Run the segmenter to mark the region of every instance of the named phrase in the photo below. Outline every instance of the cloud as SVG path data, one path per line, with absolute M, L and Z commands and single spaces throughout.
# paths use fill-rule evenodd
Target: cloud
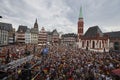
M 61 31 L 65 33 L 69 33 L 72 32 L 77 33 L 77 24 L 79 13 L 80 6 L 82 5 L 83 11 L 84 22 L 85 24 L 84 30 L 86 31 L 88 27 L 90 27 L 96 25 L 100 26 L 101 29 L 106 32 L 109 31 L 113 30 L 117 30 L 120 25 L 119 20 L 120 22 L 120 14 L 119 7 L 120 1 L 118 0 L 111 1 L 107 0 L 82 0 L 84 1 L 76 0 L 1 0 L 0 7 L 0 15 L 2 15 L 4 20 L 5 21 L 13 24 L 13 28 L 14 27 L 17 29 L 20 24 L 25 25 L 26 25 L 31 28 L 31 26 L 32 28 L 36 18 L 38 19 L 39 28 L 41 29 L 41 27 L 45 27 L 46 30 L 51 30 L 56 29 L 60 32 Z M 112 26 L 114 26 L 114 29 L 113 28 Z M 108 28 L 110 29 L 107 29 Z
M 85 22 L 85 26 L 87 26 L 87 28 L 91 26 L 96 25 L 100 26 L 103 30 L 108 31 L 111 29 L 105 29 L 107 28 L 111 28 L 111 26 L 115 26 L 113 27 L 118 28 L 120 25 L 119 20 L 120 22 L 120 14 L 119 7 L 120 1 L 118 0 L 113 1 L 105 0 L 88 0 L 90 1 L 84 0 L 84 12 Z M 113 29 L 116 30 L 118 29 Z

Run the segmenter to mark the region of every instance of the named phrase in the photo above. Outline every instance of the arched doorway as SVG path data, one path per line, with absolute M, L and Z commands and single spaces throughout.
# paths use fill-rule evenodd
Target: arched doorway
M 120 45 L 119 42 L 114 42 L 114 50 L 119 50 Z
M 93 50 L 95 47 L 95 42 L 93 40 L 92 45 Z

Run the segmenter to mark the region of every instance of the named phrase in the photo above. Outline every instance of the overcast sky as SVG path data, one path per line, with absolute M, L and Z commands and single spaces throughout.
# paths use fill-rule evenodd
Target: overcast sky
M 38 20 L 39 29 L 41 29 L 41 27 L 45 27 L 46 30 L 52 31 L 53 29 L 57 29 L 59 33 L 60 32 L 67 33 L 73 33 L 71 32 L 77 33 L 77 24 L 80 10 L 80 6 L 82 6 L 83 10 L 84 25 L 84 29 L 85 31 L 90 27 L 96 25 L 98 25 L 101 29 L 103 32 L 116 31 L 120 31 L 120 0 L 0 0 L 0 15 L 4 17 L 3 18 L 1 21 L 12 23 L 13 27 L 14 27 L 17 29 L 19 25 L 25 25 L 31 28 L 33 27 L 36 17 Z

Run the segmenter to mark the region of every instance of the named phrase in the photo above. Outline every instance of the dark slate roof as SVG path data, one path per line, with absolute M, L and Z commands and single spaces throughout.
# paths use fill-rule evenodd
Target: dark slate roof
M 56 32 L 57 34 L 57 30 L 55 29 L 51 32 L 54 33 Z
M 52 35 L 55 34 L 59 35 L 59 34 L 55 28 L 52 32 L 48 31 L 46 31 L 48 35 Z
M 51 34 L 53 35 L 54 34 L 60 35 L 59 34 L 56 29 L 54 29 Z
M 21 32 L 25 33 L 27 29 L 27 26 L 19 25 L 19 27 L 17 31 L 17 32 Z
M 12 24 L 0 22 L 0 29 L 5 30 L 9 32 L 13 30 Z
M 92 26 L 94 27 L 90 27 L 86 32 L 84 35 L 84 37 L 94 37 L 98 35 L 99 34 L 101 38 L 103 35 L 103 33 L 102 32 L 98 26 Z
M 48 35 L 52 35 L 52 32 L 48 31 L 47 32 Z
M 30 33 L 31 32 L 30 28 L 27 28 L 26 33 Z
M 117 32 L 107 32 L 103 34 L 106 35 L 107 35 L 111 38 L 120 38 L 120 31 L 115 31 Z
M 73 37 L 77 38 L 77 34 L 71 33 L 67 33 L 69 34 L 63 34 L 62 37 Z

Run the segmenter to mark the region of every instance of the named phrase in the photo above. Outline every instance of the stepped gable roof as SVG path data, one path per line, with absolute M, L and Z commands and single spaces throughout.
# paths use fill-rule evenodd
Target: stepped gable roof
M 103 35 L 103 34 L 99 27 L 98 26 L 94 26 L 92 27 L 91 27 L 88 29 L 84 35 L 84 37 L 94 37 L 98 35 L 98 33 L 101 38 Z
M 108 35 L 110 38 L 120 38 L 120 31 L 117 31 L 113 32 L 108 32 L 104 33 L 104 35 Z

